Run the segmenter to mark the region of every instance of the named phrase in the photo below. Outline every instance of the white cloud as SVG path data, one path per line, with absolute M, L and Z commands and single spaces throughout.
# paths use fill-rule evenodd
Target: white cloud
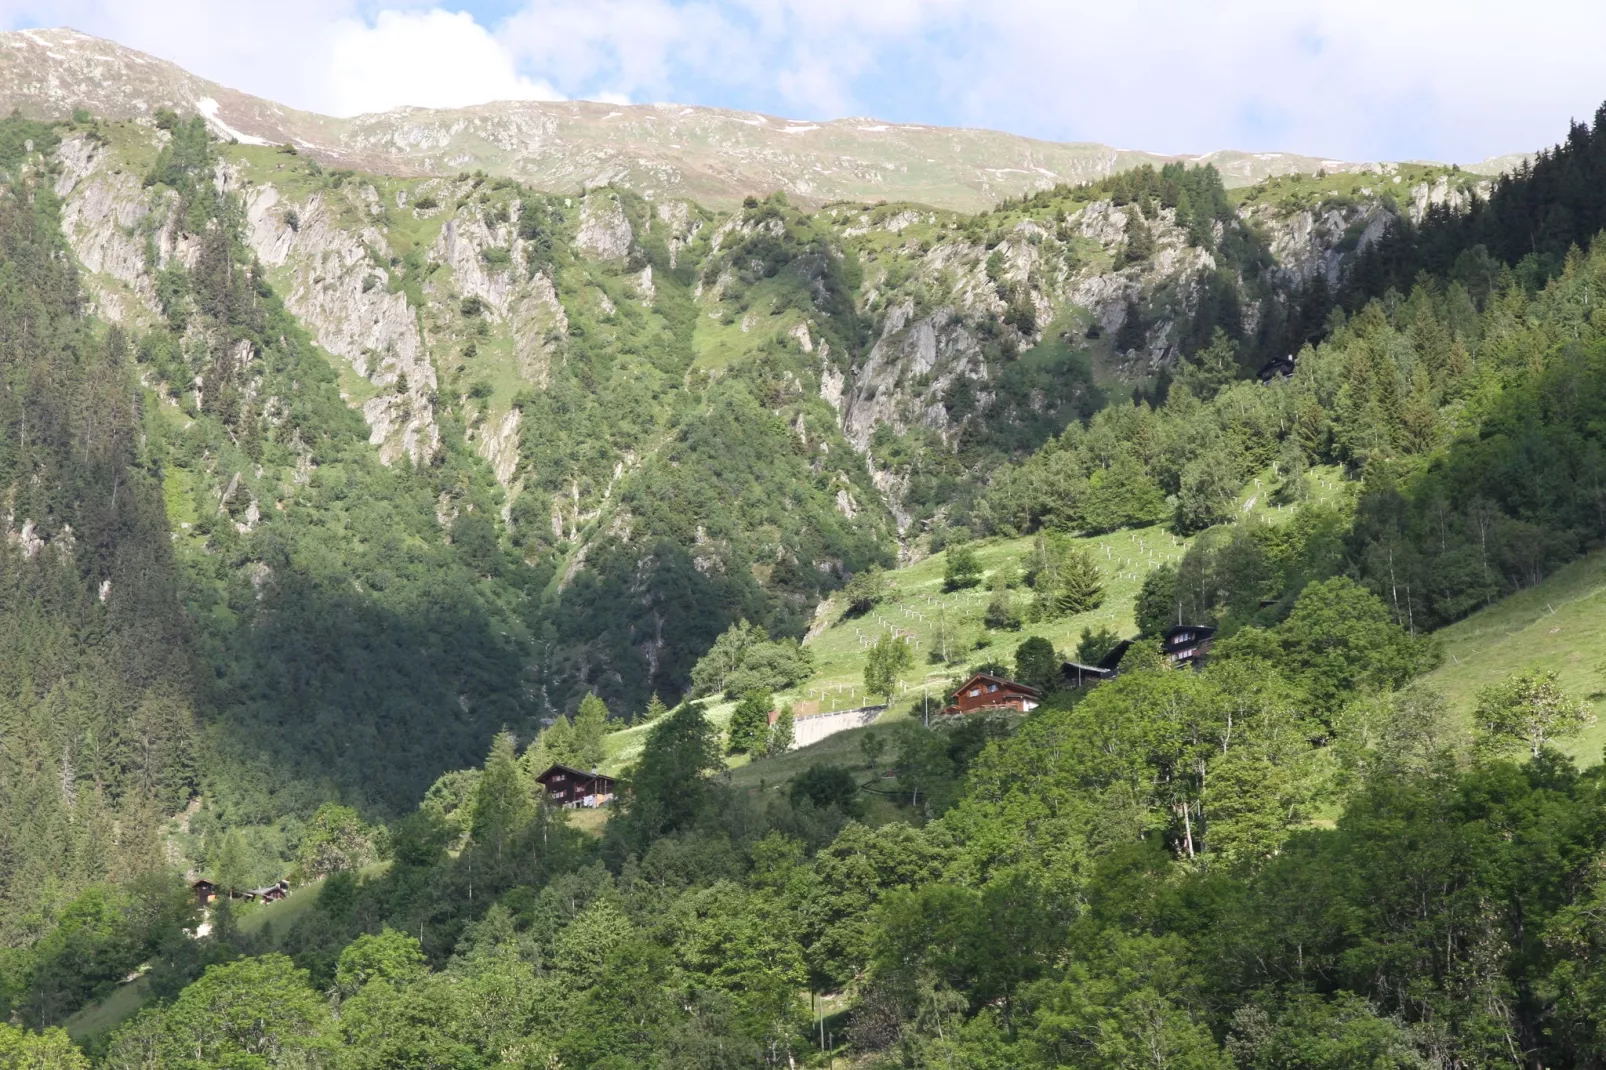
M 203 76 L 299 107 L 341 114 L 411 104 L 458 105 L 498 98 L 566 95 L 596 99 L 681 101 L 816 119 L 858 114 L 908 121 L 988 126 L 1059 139 L 1083 139 L 1167 151 L 1286 149 L 1353 159 L 1410 156 L 1464 160 L 1554 142 L 1569 116 L 1589 118 L 1606 90 L 1598 77 L 1598 42 L 1606 37 L 1606 5 L 1596 0 L 1319 0 L 1019 0 L 516 0 L 512 13 L 496 22 L 430 5 L 477 0 L 0 0 L 0 24 L 69 24 L 172 59 Z
M 468 14 L 434 9 L 414 12 L 381 11 L 372 24 L 349 17 L 331 27 L 324 111 L 337 115 L 350 115 L 406 105 L 424 107 L 457 107 L 508 99 L 557 100 L 562 96 L 548 84 L 520 75 L 508 50 Z

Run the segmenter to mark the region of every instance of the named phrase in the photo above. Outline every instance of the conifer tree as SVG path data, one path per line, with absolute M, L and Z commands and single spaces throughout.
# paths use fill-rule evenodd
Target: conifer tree
M 1101 570 L 1089 552 L 1080 548 L 1073 548 L 1067 552 L 1060 565 L 1058 583 L 1054 593 L 1054 606 L 1058 615 L 1072 615 L 1090 611 L 1102 605 L 1105 597 Z
M 593 692 L 587 694 L 581 702 L 574 720 L 571 748 L 577 766 L 588 770 L 596 768 L 602 761 L 605 755 L 604 740 L 608 730 L 609 712 L 605 702 Z
M 531 795 L 517 762 L 515 739 L 511 733 L 503 731 L 495 737 L 474 797 L 471 828 L 471 836 L 476 846 L 490 850 L 499 858 L 513 835 L 523 826 L 529 815 Z
M 572 766 L 577 764 L 576 748 L 573 726 L 566 715 L 559 714 L 553 724 L 544 730 L 539 738 L 539 743 L 548 764 L 559 763 Z

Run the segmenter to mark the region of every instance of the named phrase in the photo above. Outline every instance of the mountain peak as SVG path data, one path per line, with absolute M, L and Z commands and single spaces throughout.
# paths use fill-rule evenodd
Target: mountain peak
M 837 201 L 913 201 L 966 212 L 1062 183 L 1077 184 L 1133 167 L 1175 161 L 1213 163 L 1229 185 L 1248 185 L 1275 173 L 1365 170 L 1372 166 L 1289 153 L 1220 151 L 1200 156 L 1166 155 L 1089 143 L 1049 142 L 991 130 L 891 123 L 865 116 L 816 121 L 672 103 L 625 104 L 578 101 L 502 101 L 450 109 L 411 107 L 341 119 L 294 109 L 198 77 L 174 63 L 68 28 L 0 31 L 0 108 L 39 118 L 63 118 L 79 107 L 108 118 L 145 119 L 161 107 L 204 116 L 220 136 L 248 143 L 292 143 L 329 165 L 400 175 L 447 175 L 479 169 L 559 193 L 616 183 L 654 199 L 690 198 L 715 207 L 733 207 L 746 196 L 781 190 L 803 205 Z

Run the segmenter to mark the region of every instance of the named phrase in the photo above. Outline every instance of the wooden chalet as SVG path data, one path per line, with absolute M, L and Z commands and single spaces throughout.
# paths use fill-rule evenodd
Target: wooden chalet
M 204 909 L 224 894 L 231 899 L 266 902 L 278 901 L 286 897 L 290 887 L 287 881 L 282 879 L 270 885 L 251 890 L 227 889 L 217 883 L 206 878 L 200 878 L 191 882 L 191 889 L 196 898 L 197 905 Z
M 1125 639 L 1119 642 L 1096 663 L 1091 665 L 1070 661 L 1062 662 L 1061 673 L 1064 686 L 1071 689 L 1077 689 L 1113 679 L 1117 675 L 1120 662 L 1135 640 Z
M 1201 663 L 1210 649 L 1216 629 L 1208 626 L 1183 624 L 1168 629 L 1164 634 L 1161 645 L 1162 655 L 1175 667 L 1195 667 Z
M 1275 358 L 1267 362 L 1259 369 L 1258 378 L 1262 384 L 1267 384 L 1278 378 L 1291 378 L 1296 371 L 1297 359 L 1295 355 L 1290 354 Z
M 544 788 L 548 797 L 554 804 L 569 808 L 578 807 L 593 808 L 612 800 L 616 783 L 614 779 L 594 771 L 587 771 L 560 764 L 555 764 L 535 778 Z
M 983 711 L 1008 709 L 1023 713 L 1036 709 L 1042 695 L 1037 689 L 1019 682 L 984 673 L 978 673 L 965 682 L 958 690 L 951 705 L 943 709 L 945 714 L 966 714 Z
M 265 903 L 278 901 L 283 899 L 288 895 L 289 885 L 287 881 L 282 880 L 261 888 L 249 890 L 241 895 L 248 901 L 256 901 Z

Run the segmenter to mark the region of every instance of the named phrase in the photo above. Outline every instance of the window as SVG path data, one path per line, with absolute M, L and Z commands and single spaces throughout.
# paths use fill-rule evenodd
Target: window
M 987 689 L 989 693 L 997 692 L 998 688 L 998 684 L 990 684 Z
M 969 693 L 969 697 L 978 697 L 982 694 L 980 688 L 975 688 L 977 689 L 972 689 Z

